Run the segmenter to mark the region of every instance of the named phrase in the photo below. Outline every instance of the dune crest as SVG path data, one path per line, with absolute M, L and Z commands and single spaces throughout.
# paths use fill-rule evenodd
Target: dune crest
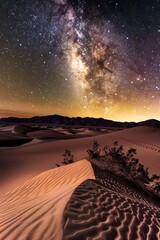
M 140 189 L 126 181 L 109 173 L 99 170 L 95 172 L 96 180 L 86 180 L 77 187 L 72 195 L 65 208 L 63 218 L 63 227 L 64 229 L 63 240 L 160 240 L 160 207 L 158 203 L 155 205 L 154 201 L 147 197 Z
M 64 208 L 71 196 L 76 187 L 84 181 L 88 179 L 95 179 L 94 173 L 91 164 L 86 160 L 82 160 L 75 163 L 65 166 L 60 167 L 52 170 L 47 171 L 37 176 L 23 185 L 8 193 L 0 197 L 0 240 L 6 240 L 10 239 L 21 240 L 27 239 L 34 240 L 43 240 L 62 239 L 62 219 Z

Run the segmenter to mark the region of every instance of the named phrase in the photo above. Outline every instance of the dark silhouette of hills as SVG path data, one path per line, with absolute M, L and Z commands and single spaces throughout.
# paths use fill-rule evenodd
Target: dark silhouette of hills
M 158 128 L 160 128 L 160 121 L 154 119 L 143 121 L 138 123 L 132 122 L 119 122 L 105 119 L 101 118 L 95 118 L 87 117 L 83 118 L 79 117 L 72 117 L 72 118 L 64 116 L 56 115 L 52 115 L 48 116 L 37 116 L 30 118 L 19 118 L 15 117 L 1 118 L 0 120 L 0 124 L 34 124 L 32 125 L 38 124 L 42 125 L 43 124 L 63 125 L 71 125 L 90 126 L 98 126 L 111 127 L 124 128 L 128 128 L 138 126 L 150 126 Z
M 160 128 L 160 121 L 153 119 L 149 119 L 149 120 L 139 122 L 139 123 L 136 124 L 139 126 L 147 126 Z

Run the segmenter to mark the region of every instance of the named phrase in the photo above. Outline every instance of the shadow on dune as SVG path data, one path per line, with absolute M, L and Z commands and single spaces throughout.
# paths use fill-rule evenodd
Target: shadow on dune
M 71 197 L 64 211 L 63 225 L 64 231 L 63 240 L 68 240 L 105 239 L 122 239 L 133 240 L 137 239 L 142 240 L 159 240 L 160 210 L 160 206 L 145 195 L 141 190 L 122 179 L 116 177 L 109 173 L 104 172 L 98 169 L 98 173 L 96 168 L 97 176 L 96 180 L 87 180 L 77 187 Z
M 22 138 L 24 139 L 20 138 L 16 138 L 18 139 L 0 139 L 0 147 L 13 147 L 20 146 L 24 144 L 32 141 L 34 139 L 32 138 Z

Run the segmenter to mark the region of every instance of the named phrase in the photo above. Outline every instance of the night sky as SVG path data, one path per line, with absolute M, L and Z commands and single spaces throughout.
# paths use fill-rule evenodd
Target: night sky
M 28 117 L 36 115 L 45 115 L 58 114 L 68 116 L 88 116 L 125 121 L 137 121 L 152 118 L 160 119 L 160 0 L 75 0 L 0 0 L 0 7 L 0 117 L 9 116 Z

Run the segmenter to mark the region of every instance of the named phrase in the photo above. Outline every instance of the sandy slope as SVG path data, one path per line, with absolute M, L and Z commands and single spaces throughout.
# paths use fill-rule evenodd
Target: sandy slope
M 94 179 L 94 173 L 92 168 L 89 162 L 83 159 L 82 161 L 45 172 L 37 176 L 23 185 L 19 187 L 13 191 L 8 193 L 0 198 L 0 240 L 15 240 L 60 240 L 62 237 L 62 217 L 64 208 L 75 188 L 81 183 L 87 179 Z
M 160 240 L 160 206 L 143 194 L 141 190 L 135 186 L 128 183 L 123 180 L 108 173 L 101 171 L 96 175 L 96 180 L 87 180 L 76 188 L 65 208 L 63 222 L 64 231 L 63 240 L 135 240 Z
M 12 132 L 10 133 L 14 132 L 15 125 L 11 125 L 9 126 L 2 126 L 0 127 L 0 131 L 5 132 Z
M 0 190 L 0 194 L 4 193 L 12 189 L 28 180 L 33 177 L 42 172 L 50 169 L 56 166 L 55 163 L 60 163 L 63 159 L 62 155 L 63 155 L 65 149 L 70 149 L 75 156 L 76 160 L 85 159 L 87 156 L 86 150 L 91 147 L 94 139 L 97 139 L 99 143 L 103 146 L 107 144 L 112 145 L 114 141 L 119 141 L 120 144 L 124 145 L 125 149 L 128 149 L 129 147 L 133 147 L 137 149 L 138 157 L 141 163 L 145 165 L 145 167 L 149 167 L 150 175 L 155 173 L 160 174 L 160 130 L 155 132 L 153 128 L 147 127 L 135 127 L 137 128 L 127 129 L 120 131 L 113 132 L 96 136 L 74 139 L 58 140 L 51 141 L 53 140 L 34 140 L 31 142 L 18 147 L 4 149 L 0 149 L 0 164 L 1 168 L 0 177 L 1 186 Z M 78 130 L 85 132 L 85 128 Z M 62 129 L 58 129 L 59 131 Z

